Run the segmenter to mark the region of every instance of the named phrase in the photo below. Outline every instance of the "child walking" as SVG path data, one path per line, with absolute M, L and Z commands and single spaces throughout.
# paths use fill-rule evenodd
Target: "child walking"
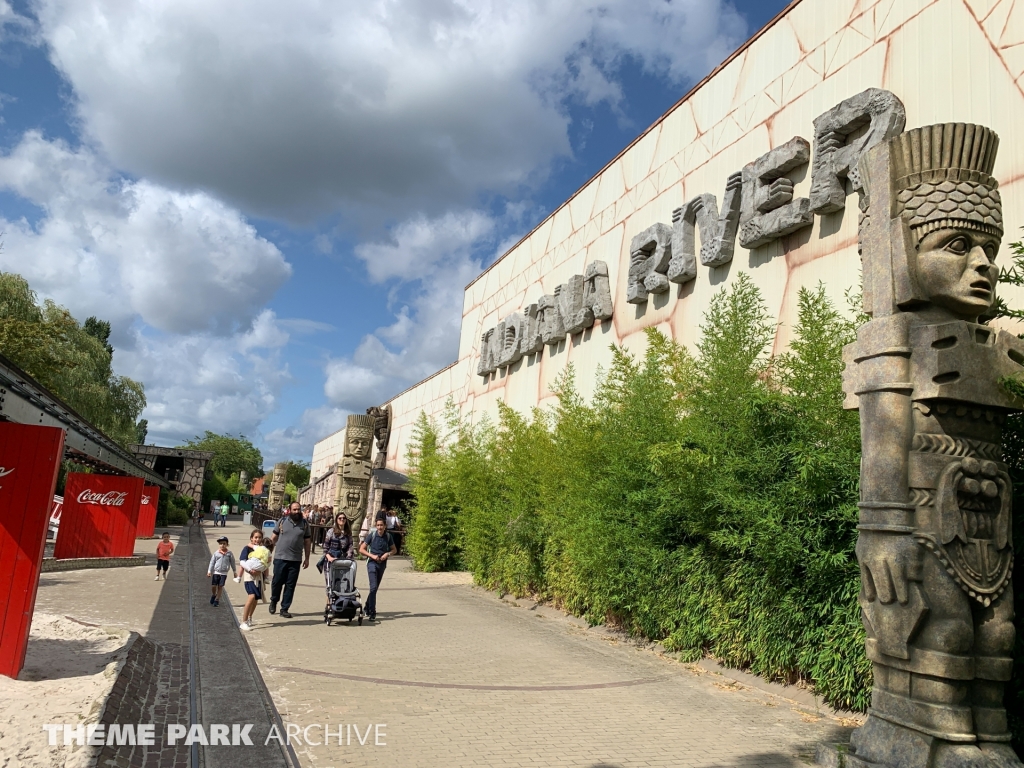
M 166 576 L 169 565 L 169 560 L 175 548 L 170 539 L 170 533 L 165 532 L 156 547 L 157 561 L 157 570 L 155 580 L 160 580 L 161 576 L 161 570 L 163 573 L 163 577 L 166 581 Z
M 211 595 L 210 604 L 215 607 L 219 606 L 219 600 L 229 573 L 234 574 L 236 567 L 234 556 L 228 549 L 228 539 L 225 535 L 217 539 L 218 548 L 213 554 L 208 569 L 207 577 L 211 577 Z
M 258 602 L 264 598 L 264 592 L 266 569 L 269 562 L 269 552 L 263 544 L 263 536 L 260 530 L 256 529 L 251 532 L 248 545 L 242 549 L 240 555 L 239 572 L 234 581 L 244 580 L 244 585 L 247 596 L 243 610 L 240 625 L 241 631 L 251 631 L 254 625 L 253 616 Z

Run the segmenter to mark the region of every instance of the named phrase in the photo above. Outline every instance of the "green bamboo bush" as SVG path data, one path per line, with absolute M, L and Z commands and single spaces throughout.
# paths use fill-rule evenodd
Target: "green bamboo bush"
M 502 405 L 497 423 L 470 424 L 451 408 L 440 426 L 421 416 L 411 453 L 415 503 L 408 548 L 418 568 L 430 570 L 460 566 L 471 570 L 477 583 L 504 592 L 537 595 L 593 622 L 610 622 L 636 635 L 656 639 L 691 661 L 707 655 L 772 679 L 808 680 L 833 707 L 866 709 L 871 681 L 858 605 L 859 573 L 855 555 L 860 446 L 858 413 L 842 409 L 841 351 L 864 318 L 848 318 L 834 307 L 821 288 L 800 291 L 798 321 L 788 353 L 769 355 L 776 328 L 754 283 L 744 274 L 713 298 L 693 354 L 651 329 L 642 356 L 617 349 L 590 403 L 578 396 L 571 367 L 556 386 L 557 407 L 524 416 Z

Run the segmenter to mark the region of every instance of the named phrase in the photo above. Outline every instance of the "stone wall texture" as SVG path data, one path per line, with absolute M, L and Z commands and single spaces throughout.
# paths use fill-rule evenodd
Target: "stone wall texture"
M 611 343 L 642 354 L 646 327 L 656 327 L 690 348 L 699 340 L 701 321 L 713 295 L 745 272 L 751 274 L 779 323 L 774 345 L 777 352 L 789 344 L 796 318 L 799 288 L 823 283 L 836 305 L 846 307 L 845 293 L 860 286 L 860 262 L 857 251 L 858 198 L 849 193 L 844 210 L 814 217 L 813 225 L 751 250 L 736 242 L 734 260 L 716 268 L 698 264 L 696 279 L 652 296 L 643 304 L 626 303 L 631 239 L 656 223 L 671 224 L 673 210 L 702 193 L 711 193 L 722 205 L 727 178 L 761 156 L 799 136 L 814 144 L 814 119 L 869 87 L 892 91 L 906 106 L 906 128 L 945 122 L 973 122 L 991 127 L 1003 138 L 995 171 L 1004 205 L 1006 235 L 1000 260 L 1006 264 L 1006 243 L 1020 240 L 1024 216 L 1024 143 L 1014 135 L 1024 123 L 1024 5 L 1011 0 L 801 0 L 763 30 L 630 145 L 603 170 L 466 288 L 458 360 L 392 399 L 393 423 L 387 467 L 407 470 L 406 452 L 420 411 L 439 417 L 449 396 L 467 414 L 495 416 L 498 399 L 523 412 L 554 403 L 550 387 L 569 362 L 575 366 L 577 385 L 585 396 L 592 394 L 599 370 L 609 365 Z M 476 373 L 482 334 L 503 319 L 553 290 L 596 260 L 608 264 L 614 317 L 485 379 Z M 809 196 L 813 159 L 790 173 L 796 198 Z M 1020 304 L 1024 296 L 1006 295 L 1011 304 Z

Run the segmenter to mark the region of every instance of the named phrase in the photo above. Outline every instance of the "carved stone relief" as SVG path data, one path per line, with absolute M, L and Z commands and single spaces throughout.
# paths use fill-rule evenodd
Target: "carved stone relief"
M 604 262 L 596 261 L 589 264 L 583 275 L 576 275 L 556 288 L 554 293 L 541 296 L 537 303 L 529 305 L 520 312 L 513 313 L 482 334 L 480 356 L 476 373 L 486 377 L 498 370 L 515 364 L 525 356 L 542 352 L 544 345 L 556 345 L 569 335 L 580 333 L 598 321 L 612 317 L 612 303 L 608 267 Z
M 750 249 L 759 247 L 812 224 L 813 220 L 809 198 L 794 199 L 794 183 L 786 174 L 808 163 L 810 156 L 810 145 L 806 140 L 798 136 L 766 153 L 743 168 L 743 187 L 740 218 L 739 241 L 743 247 Z

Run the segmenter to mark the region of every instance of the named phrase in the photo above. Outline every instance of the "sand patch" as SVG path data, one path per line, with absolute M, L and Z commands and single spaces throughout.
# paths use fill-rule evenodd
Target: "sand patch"
M 19 679 L 15 680 L 0 676 L 0 768 L 84 768 L 91 764 L 93 756 L 89 747 L 63 746 L 61 737 L 57 747 L 48 746 L 44 724 L 96 723 L 125 658 L 131 633 L 121 630 L 86 626 L 62 616 L 37 612 L 33 619 L 25 666 Z

